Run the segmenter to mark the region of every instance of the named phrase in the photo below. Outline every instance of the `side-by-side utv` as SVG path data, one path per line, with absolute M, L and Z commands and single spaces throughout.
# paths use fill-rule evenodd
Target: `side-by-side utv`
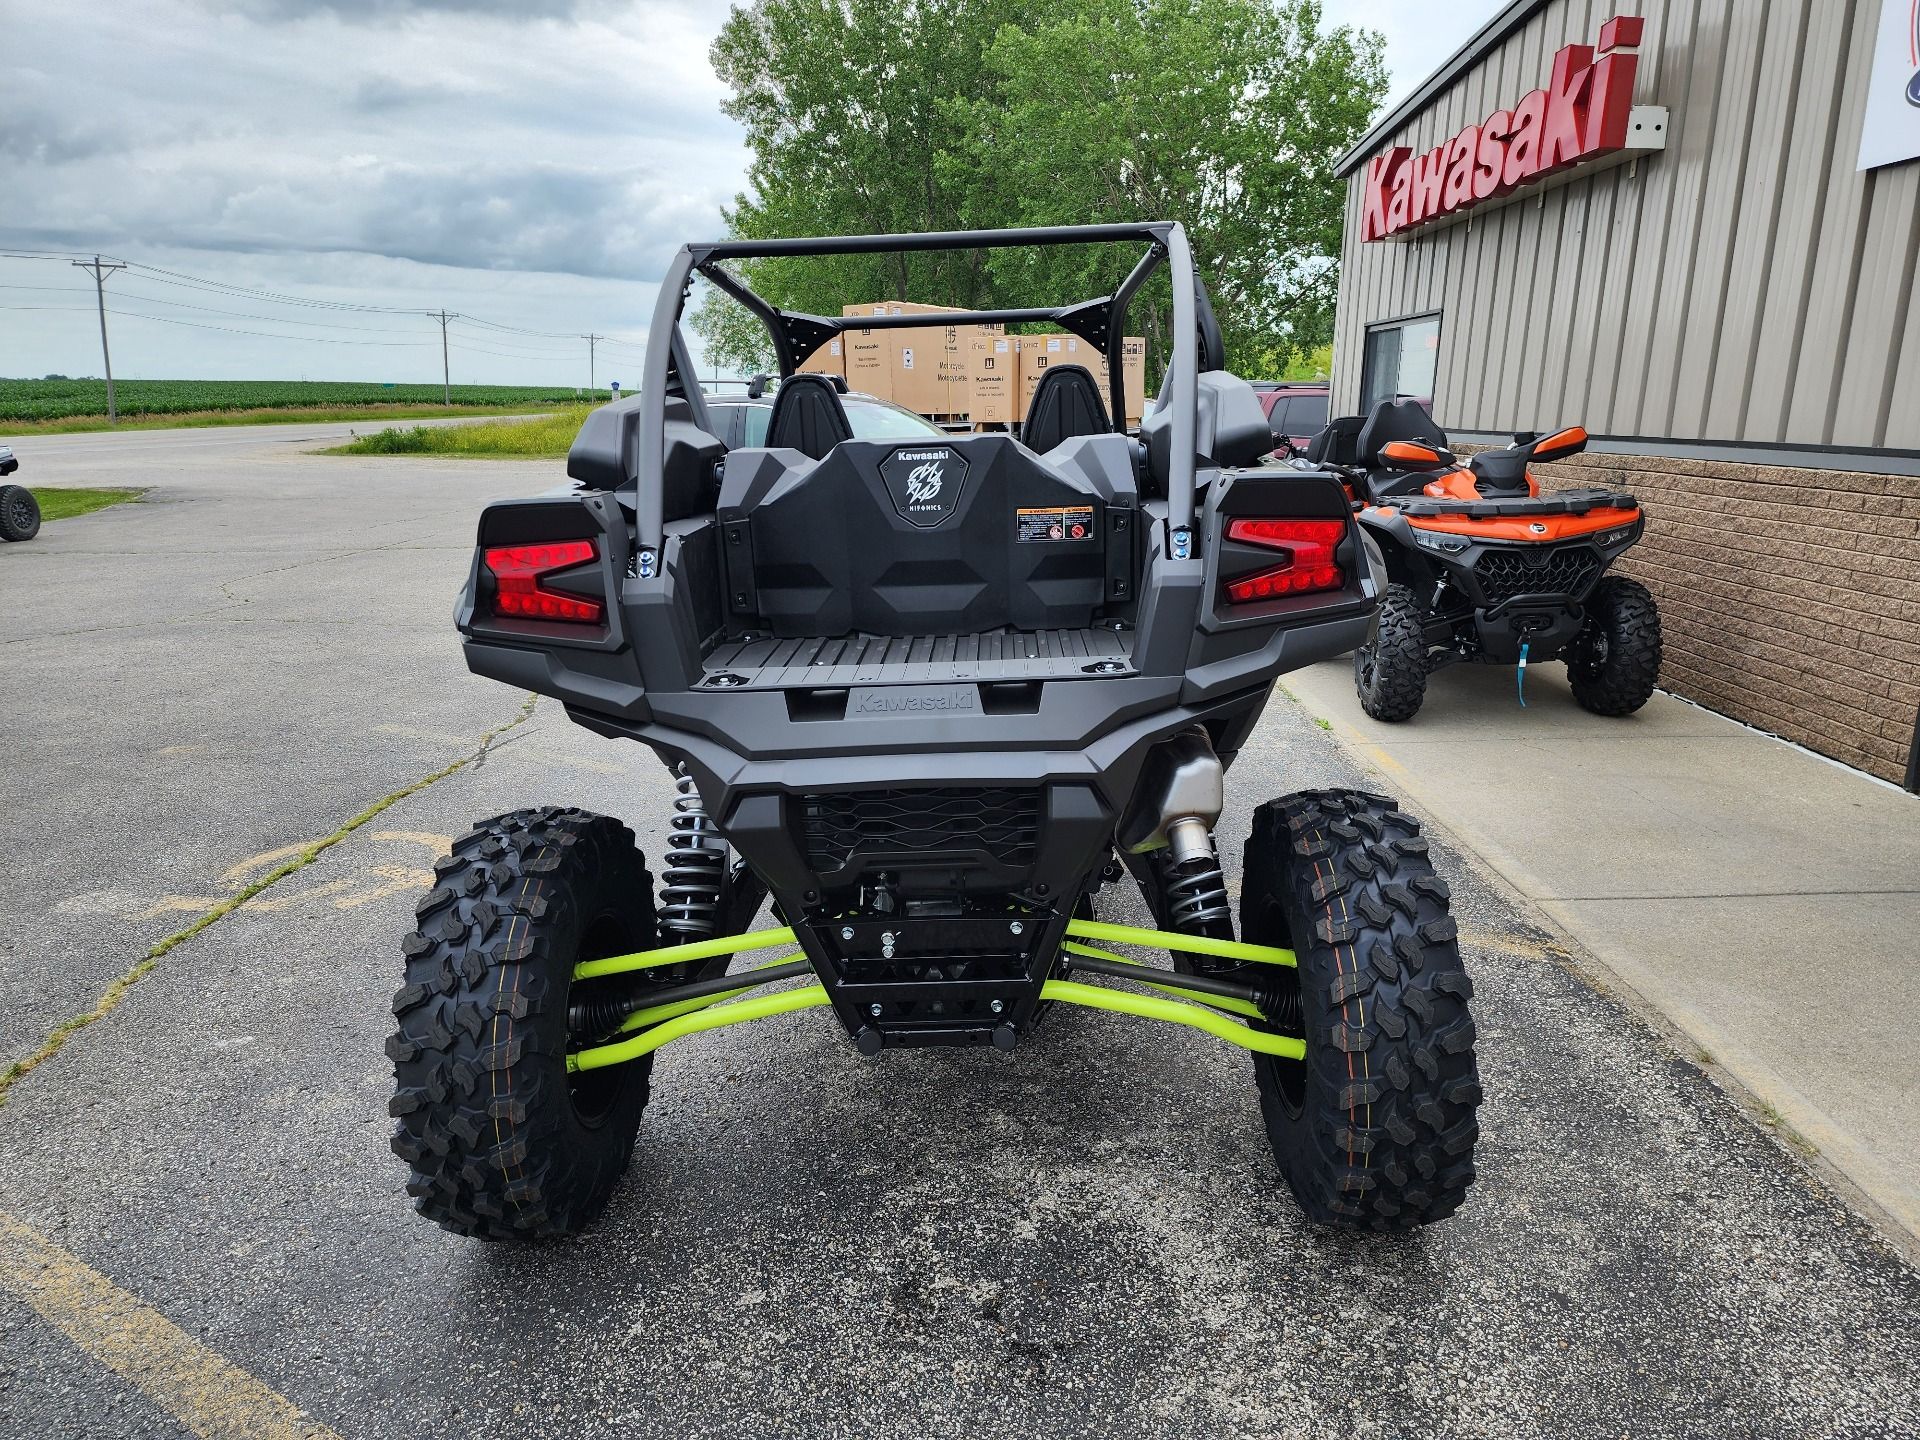
M 1220 337 L 1179 224 L 1159 224 L 687 245 L 662 284 L 640 393 L 591 414 L 567 462 L 574 491 L 487 506 L 456 618 L 473 671 L 555 699 L 595 733 L 641 741 L 677 776 L 678 803 L 660 847 L 658 893 L 627 825 L 579 810 L 541 807 L 485 819 L 452 847 L 405 943 L 406 980 L 395 1001 L 396 1138 L 420 1211 L 464 1235 L 528 1239 L 576 1232 L 601 1211 L 630 1159 L 658 1048 L 690 1034 L 817 1007 L 830 1010 L 861 1056 L 922 1047 L 1038 1044 L 1067 1004 L 1198 1030 L 1249 1052 L 1278 1170 L 1313 1220 L 1365 1230 L 1407 1229 L 1453 1213 L 1472 1180 L 1479 1087 L 1469 997 L 1447 899 L 1415 822 L 1387 799 L 1351 791 L 1303 792 L 1259 806 L 1246 847 L 1237 923 L 1214 840 L 1225 776 L 1283 673 L 1365 643 L 1385 584 L 1337 476 L 1262 462 L 1273 440 L 1252 388 L 1222 368 Z M 925 316 L 834 318 L 779 311 L 726 268 L 739 258 L 1096 243 L 1144 249 L 1112 296 L 1061 307 L 940 314 L 939 324 L 1045 322 L 1105 350 L 1114 389 L 1104 397 L 1083 368 L 1049 371 L 1021 435 L 854 439 L 836 386 L 795 369 L 845 326 L 911 328 Z M 679 322 L 696 275 L 736 298 L 766 323 L 783 377 L 763 445 L 728 450 L 715 436 Z M 1119 347 L 1130 299 L 1164 265 L 1174 294 L 1172 355 L 1157 402 L 1136 439 L 1124 430 Z M 1097 893 L 1129 877 L 1142 890 L 1155 930 L 1097 919 Z

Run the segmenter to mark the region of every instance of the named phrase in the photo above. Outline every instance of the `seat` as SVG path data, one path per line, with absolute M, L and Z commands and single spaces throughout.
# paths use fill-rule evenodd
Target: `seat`
M 1050 368 L 1037 385 L 1022 432 L 1022 442 L 1036 453 L 1044 454 L 1066 440 L 1076 437 L 1108 433 L 1112 427 L 1093 375 L 1082 366 L 1064 365 Z
M 853 439 L 853 431 L 837 389 L 825 375 L 800 372 L 781 381 L 772 409 L 765 443 L 768 448 L 792 448 L 815 460 L 822 460 L 840 442 Z
M 1380 453 L 1384 445 L 1396 441 L 1422 443 L 1447 448 L 1449 439 L 1422 403 L 1412 399 L 1378 401 L 1357 437 L 1357 463 L 1371 470 L 1388 469 Z
M 1358 463 L 1358 438 L 1365 419 L 1357 416 L 1335 418 L 1309 442 L 1305 457 L 1313 465 L 1351 466 Z

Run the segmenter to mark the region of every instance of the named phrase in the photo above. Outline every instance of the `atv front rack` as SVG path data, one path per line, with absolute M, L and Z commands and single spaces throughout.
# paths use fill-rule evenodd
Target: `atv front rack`
M 1083 942 L 1142 946 L 1246 963 L 1294 967 L 1297 959 L 1289 949 L 1077 919 L 1069 920 L 1058 963 L 1062 970 L 1134 982 L 1163 993 L 1144 995 L 1064 978 L 1045 980 L 1040 998 L 1191 1027 L 1249 1051 L 1290 1059 L 1304 1059 L 1305 1047 L 1300 1039 L 1254 1027 L 1265 1019 L 1255 989 L 1208 976 L 1192 975 L 1130 959 Z M 636 1060 L 688 1035 L 832 1004 L 826 988 L 819 982 L 756 995 L 750 991 L 813 972 L 811 962 L 782 954 L 749 970 L 664 988 L 618 1025 L 621 1036 L 568 1054 L 568 1072 L 583 1072 Z M 579 982 L 737 954 L 796 946 L 798 939 L 788 926 L 581 962 L 572 975 Z

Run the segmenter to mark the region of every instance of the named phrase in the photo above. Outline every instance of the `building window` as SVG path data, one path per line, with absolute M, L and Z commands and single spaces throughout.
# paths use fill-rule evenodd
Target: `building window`
M 1362 381 L 1362 414 L 1369 413 L 1379 400 L 1412 397 L 1431 403 L 1435 382 L 1440 330 L 1440 316 L 1430 315 L 1373 327 L 1366 334 Z

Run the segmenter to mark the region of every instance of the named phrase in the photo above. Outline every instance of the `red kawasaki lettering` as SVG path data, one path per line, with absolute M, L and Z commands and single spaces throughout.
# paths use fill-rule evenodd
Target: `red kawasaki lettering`
M 1507 154 L 1503 175 L 1503 186 L 1510 191 L 1539 174 L 1538 156 L 1541 130 L 1548 97 L 1544 90 L 1537 90 L 1527 95 L 1513 111 Z
M 1474 166 L 1481 135 L 1481 126 L 1471 125 L 1461 132 L 1448 146 L 1447 174 L 1443 200 L 1443 210 L 1450 213 L 1472 202 Z
M 1485 202 L 1505 192 L 1504 174 L 1507 152 L 1506 143 L 1512 120 L 1510 111 L 1495 111 L 1482 125 L 1474 168 L 1472 193 L 1474 202 Z
M 1407 229 L 1412 223 L 1410 215 L 1413 165 L 1402 162 L 1395 169 L 1390 180 L 1390 193 L 1387 212 L 1388 234 L 1395 234 Z M 1411 152 L 1402 151 L 1403 158 Z
M 1443 194 L 1446 169 L 1447 145 L 1442 145 L 1427 153 L 1415 157 L 1413 164 L 1412 193 L 1410 223 L 1416 225 L 1443 213 Z
M 1392 232 L 1388 217 L 1388 197 L 1393 174 L 1410 153 L 1406 147 L 1394 147 L 1374 157 L 1369 162 L 1362 226 L 1362 241 L 1372 241 L 1384 238 Z

